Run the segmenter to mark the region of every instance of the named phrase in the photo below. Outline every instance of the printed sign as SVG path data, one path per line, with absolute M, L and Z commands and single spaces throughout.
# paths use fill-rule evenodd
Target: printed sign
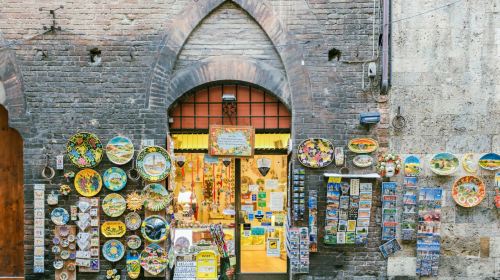
M 266 251 L 267 256 L 279 257 L 280 255 L 280 239 L 278 238 L 267 238 L 267 242 Z
M 232 126 L 212 125 L 209 129 L 209 155 L 216 156 L 252 157 L 254 152 L 255 131 L 253 127 L 249 126 Z
M 214 251 L 205 250 L 200 252 L 196 256 L 196 279 L 217 279 L 217 259 Z

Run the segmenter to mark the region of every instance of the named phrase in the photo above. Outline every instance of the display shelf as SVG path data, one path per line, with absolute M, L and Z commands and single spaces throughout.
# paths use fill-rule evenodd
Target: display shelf
M 376 179 L 380 179 L 381 177 L 380 175 L 376 173 L 360 174 L 347 174 L 329 173 L 324 173 L 323 176 L 326 177 L 333 177 L 352 178 L 357 178 Z

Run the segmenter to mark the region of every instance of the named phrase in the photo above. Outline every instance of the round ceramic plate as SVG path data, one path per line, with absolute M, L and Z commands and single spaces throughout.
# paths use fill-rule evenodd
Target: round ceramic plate
M 127 246 L 131 249 L 135 250 L 139 248 L 140 247 L 142 242 L 140 237 L 136 235 L 132 235 L 127 238 Z
M 51 213 L 51 219 L 54 224 L 59 225 L 64 225 L 68 223 L 70 219 L 69 213 L 68 213 L 66 209 L 62 208 L 55 208 Z
M 98 172 L 91 169 L 83 169 L 76 174 L 74 181 L 75 188 L 79 194 L 86 197 L 90 197 L 94 196 L 99 193 L 102 187 L 102 181 L 101 177 Z
M 98 165 L 102 159 L 103 153 L 103 149 L 102 144 L 98 137 L 94 134 L 85 132 L 81 132 L 74 135 L 68 140 L 66 147 L 66 151 L 71 162 L 80 168 L 89 168 L 94 167 Z
M 373 157 L 372 157 L 368 155 L 362 154 L 354 157 L 353 162 L 354 165 L 361 168 L 365 168 L 373 165 L 374 160 Z
M 484 169 L 489 170 L 495 170 L 500 169 L 500 155 L 499 155 L 495 153 L 490 153 L 483 155 L 479 160 L 479 166 Z
M 166 267 L 168 263 L 167 257 L 165 252 L 157 243 L 152 243 L 145 248 L 142 252 L 140 256 L 141 265 L 144 269 L 144 270 L 153 275 L 157 275 L 163 271 Z
M 320 168 L 325 167 L 332 163 L 334 156 L 334 148 L 333 144 L 329 141 L 325 139 L 317 138 L 311 138 L 302 142 L 298 147 L 297 151 L 297 155 L 299 162 L 303 165 L 307 167 L 314 168 Z
M 482 180 L 475 176 L 463 176 L 456 181 L 453 186 L 452 191 L 452 196 L 457 204 L 463 207 L 473 207 L 479 204 L 484 198 L 486 193 L 485 189 L 485 185 Z
M 105 214 L 111 217 L 117 217 L 123 214 L 126 209 L 126 202 L 124 198 L 120 195 L 116 193 L 113 193 L 109 194 L 103 199 L 102 204 L 102 208 Z
M 111 262 L 116 262 L 122 259 L 125 253 L 125 248 L 123 244 L 118 240 L 114 239 L 110 240 L 109 240 L 103 245 L 102 250 L 103 255 L 105 259 Z
M 407 157 L 404 162 L 404 170 L 405 176 L 410 176 L 415 177 L 419 175 L 421 171 L 420 162 L 419 158 L 415 156 L 412 155 Z
M 116 167 L 111 167 L 104 172 L 103 177 L 104 184 L 106 188 L 112 191 L 119 191 L 123 189 L 126 185 L 127 181 L 127 176 L 124 170 L 120 168 Z
M 356 139 L 351 139 L 348 143 L 348 149 L 353 152 L 356 153 L 370 153 L 376 151 L 378 148 L 378 142 L 375 140 L 371 138 L 354 138 Z
M 127 214 L 125 218 L 125 222 L 126 226 L 129 230 L 136 230 L 140 228 L 141 226 L 141 218 L 139 214 L 135 212 L 130 212 L 132 213 Z
M 170 203 L 171 199 L 171 194 L 167 191 L 163 185 L 156 183 L 147 185 L 142 192 L 142 196 L 144 200 L 144 207 L 149 210 L 154 211 L 159 211 L 164 209 Z
M 129 162 L 133 158 L 134 152 L 134 147 L 132 142 L 129 138 L 121 136 L 116 136 L 109 141 L 106 146 L 106 154 L 109 160 L 113 163 L 119 165 L 123 165 Z
M 145 180 L 151 182 L 158 182 L 164 180 L 168 176 L 171 169 L 171 157 L 164 148 L 157 146 L 152 146 L 144 149 L 139 152 L 136 162 L 136 167 L 141 177 Z
M 457 169 L 459 165 L 459 159 L 454 155 L 450 153 L 439 153 L 435 155 L 434 155 L 430 162 L 430 167 L 433 172 L 439 175 L 445 175 L 443 176 L 449 175 L 455 172 Z
M 144 219 L 142 223 L 141 230 L 143 237 L 150 242 L 160 242 L 166 239 L 168 230 L 169 230 L 169 225 L 166 220 L 162 217 L 157 215 L 153 215 Z
M 53 267 L 56 269 L 62 269 L 64 266 L 64 262 L 61 260 L 55 260 L 53 263 Z

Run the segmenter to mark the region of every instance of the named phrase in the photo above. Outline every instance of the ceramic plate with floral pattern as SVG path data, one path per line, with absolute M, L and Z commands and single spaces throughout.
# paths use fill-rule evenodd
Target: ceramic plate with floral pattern
M 140 258 L 141 265 L 144 269 L 144 270 L 153 275 L 157 275 L 163 271 L 166 267 L 168 263 L 167 256 L 163 248 L 161 248 L 157 243 L 152 243 L 147 246 L 141 253 Z
M 70 218 L 69 214 L 67 210 L 63 208 L 55 208 L 51 213 L 51 218 L 52 222 L 56 225 L 64 225 L 68 223 L 70 219 Z
M 171 169 L 171 158 L 167 151 L 163 148 L 158 146 L 151 146 L 145 148 L 139 152 L 136 162 L 136 166 L 137 170 L 142 178 L 146 181 L 153 182 L 158 182 L 164 180 L 168 176 Z
M 325 139 L 317 138 L 311 138 L 304 141 L 298 146 L 297 153 L 298 159 L 301 164 L 307 167 L 314 168 L 320 168 L 325 167 L 332 163 L 334 156 L 334 148 L 333 144 L 329 141 Z
M 475 176 L 463 176 L 456 181 L 453 186 L 452 191 L 452 196 L 457 204 L 463 207 L 473 207 L 479 204 L 484 198 L 486 193 L 485 189 L 485 185 L 483 181 L 479 178 Z
M 91 168 L 97 166 L 101 162 L 103 155 L 103 149 L 102 144 L 98 137 L 94 134 L 85 132 L 81 132 L 74 135 L 68 140 L 66 147 L 66 151 L 69 158 L 71 162 L 75 165 L 80 168 Z
M 130 230 L 136 230 L 140 228 L 141 226 L 141 222 L 142 222 L 141 218 L 139 214 L 135 212 L 131 212 L 126 215 L 125 220 L 126 227 Z
M 127 181 L 127 176 L 124 170 L 120 168 L 116 167 L 111 167 L 105 171 L 103 175 L 103 179 L 105 187 L 112 191 L 119 191 L 123 189 L 126 185 Z
M 99 193 L 102 187 L 102 180 L 100 174 L 94 170 L 90 169 L 83 169 L 76 174 L 74 181 L 75 188 L 79 194 L 86 197 L 90 197 L 94 196 Z
M 109 240 L 103 245 L 102 250 L 103 255 L 105 259 L 111 262 L 117 262 L 122 259 L 125 253 L 125 248 L 123 244 L 118 240 L 114 239 L 110 239 L 112 240 Z

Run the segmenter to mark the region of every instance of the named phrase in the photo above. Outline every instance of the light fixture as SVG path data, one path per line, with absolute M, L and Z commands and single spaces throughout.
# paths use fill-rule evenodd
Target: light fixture
M 380 122 L 380 113 L 378 112 L 368 112 L 364 113 L 360 113 L 360 117 L 359 117 L 361 126 L 362 125 L 371 125 L 376 124 Z
M 271 165 L 271 159 L 265 158 L 261 158 L 257 159 L 257 165 L 258 169 L 261 174 L 261 175 L 265 177 L 268 173 L 270 169 Z
M 236 115 L 236 96 L 233 94 L 223 94 L 222 99 L 222 106 L 223 114 L 228 116 L 231 117 L 235 115 Z
M 176 156 L 175 159 L 178 166 L 178 167 L 182 168 L 185 162 L 185 156 L 181 155 L 180 156 Z
M 225 167 L 228 167 L 229 166 L 231 162 L 231 158 L 223 158 L 222 161 Z

